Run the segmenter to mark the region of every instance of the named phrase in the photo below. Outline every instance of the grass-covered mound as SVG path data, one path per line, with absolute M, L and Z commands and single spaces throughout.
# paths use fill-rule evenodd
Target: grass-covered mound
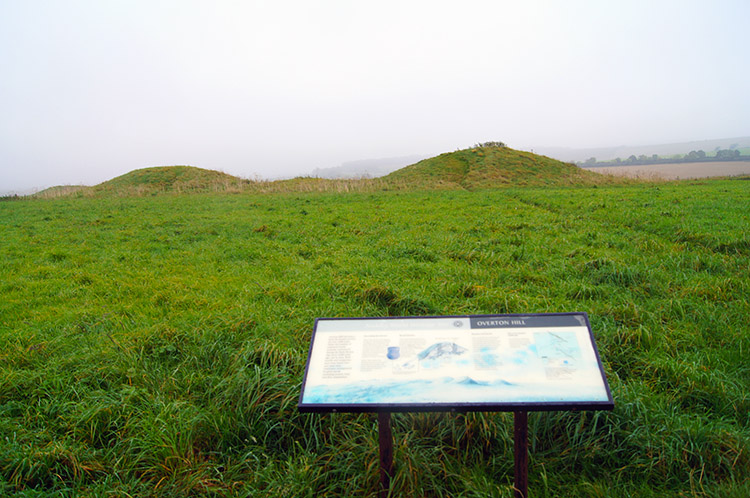
M 242 179 L 222 172 L 190 166 L 169 166 L 138 169 L 95 186 L 64 186 L 52 187 L 36 194 L 35 197 L 51 198 L 62 197 L 140 196 L 164 193 L 173 194 L 219 192 L 269 193 L 340 192 L 367 192 L 392 190 L 431 189 L 464 190 L 487 189 L 517 186 L 578 186 L 632 184 L 635 180 L 590 172 L 574 165 L 534 154 L 505 147 L 476 147 L 437 156 L 403 168 L 384 177 L 369 179 L 329 179 L 306 177 L 272 181 Z
M 98 185 L 92 189 L 94 193 L 112 193 L 121 195 L 169 192 L 178 193 L 201 192 L 220 192 L 241 190 L 249 181 L 238 178 L 222 172 L 189 166 L 166 166 L 138 169 L 130 172 Z
M 543 156 L 506 147 L 475 147 L 441 155 L 418 162 L 387 175 L 384 180 L 395 186 L 405 186 L 419 188 L 472 189 L 482 189 L 512 186 L 571 186 L 607 184 L 615 182 L 613 178 L 584 170 L 574 165 Z

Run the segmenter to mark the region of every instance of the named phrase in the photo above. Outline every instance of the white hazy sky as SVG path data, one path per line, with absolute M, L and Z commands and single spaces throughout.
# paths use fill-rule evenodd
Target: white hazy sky
M 219 170 L 239 176 L 271 178 L 299 175 L 353 160 L 417 154 L 431 155 L 466 147 L 478 141 L 501 140 L 516 148 L 551 146 L 585 147 L 663 143 L 750 135 L 750 28 L 750 0 L 637 0 L 395 1 L 271 0 L 267 1 L 111 0 L 0 0 L 0 193 L 61 184 L 96 184 L 137 168 L 184 164 Z

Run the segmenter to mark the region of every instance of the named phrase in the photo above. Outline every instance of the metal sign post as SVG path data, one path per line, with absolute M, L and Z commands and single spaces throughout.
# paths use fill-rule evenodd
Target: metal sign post
M 389 492 L 391 480 L 393 476 L 393 449 L 391 425 L 391 412 L 378 412 L 378 419 L 379 442 L 380 462 L 380 489 L 379 494 L 380 498 L 387 498 Z
M 528 435 L 527 412 L 514 412 L 514 476 L 515 498 L 527 498 L 528 494 Z

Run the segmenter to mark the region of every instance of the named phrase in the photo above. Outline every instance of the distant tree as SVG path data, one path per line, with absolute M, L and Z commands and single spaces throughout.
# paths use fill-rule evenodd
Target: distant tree
M 633 163 L 637 162 L 638 158 L 634 155 L 632 155 L 628 157 L 627 162 L 632 163 Z
M 615 163 L 620 164 L 622 161 L 623 160 L 619 157 L 615 158 Z
M 698 160 L 699 158 L 697 151 L 693 150 L 689 152 L 687 156 L 687 159 L 692 160 Z
M 596 164 L 597 161 L 595 157 L 589 157 L 585 162 L 586 165 L 591 165 Z
M 648 157 L 645 155 L 639 155 L 638 158 L 639 161 L 644 162 L 648 161 Z
M 740 156 L 740 151 L 738 150 L 721 149 L 716 152 L 716 158 L 720 160 L 729 160 L 737 158 Z
M 701 159 L 705 159 L 706 157 L 706 152 L 702 150 L 698 150 L 697 153 L 699 158 Z
M 653 160 L 651 161 L 658 161 L 659 157 L 657 154 L 653 154 L 651 159 Z

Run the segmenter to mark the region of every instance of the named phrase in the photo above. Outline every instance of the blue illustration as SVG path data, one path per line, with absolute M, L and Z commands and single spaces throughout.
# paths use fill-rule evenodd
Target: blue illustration
M 360 377 L 347 382 L 336 381 L 306 386 L 302 403 L 324 404 L 435 403 L 494 403 L 500 400 L 504 402 L 559 402 L 608 401 L 608 395 L 605 386 L 595 380 L 599 370 L 595 358 L 585 360 L 575 332 L 566 330 L 533 332 L 534 342 L 525 346 L 505 349 L 483 346 L 474 351 L 451 341 L 436 342 L 415 354 L 396 346 L 388 347 L 386 352 L 388 360 L 399 360 L 389 364 L 394 378 L 383 377 L 367 379 Z
M 321 385 L 310 387 L 305 391 L 304 403 L 358 404 L 365 403 L 449 403 L 453 402 L 470 403 L 495 402 L 500 399 L 506 402 L 595 401 L 607 401 L 606 393 L 596 386 L 577 386 L 575 390 L 569 392 L 546 385 L 516 384 L 500 379 L 492 381 L 482 381 L 467 377 L 457 378 L 446 377 L 432 380 L 420 379 L 406 381 L 376 382 L 365 381 L 342 385 Z

